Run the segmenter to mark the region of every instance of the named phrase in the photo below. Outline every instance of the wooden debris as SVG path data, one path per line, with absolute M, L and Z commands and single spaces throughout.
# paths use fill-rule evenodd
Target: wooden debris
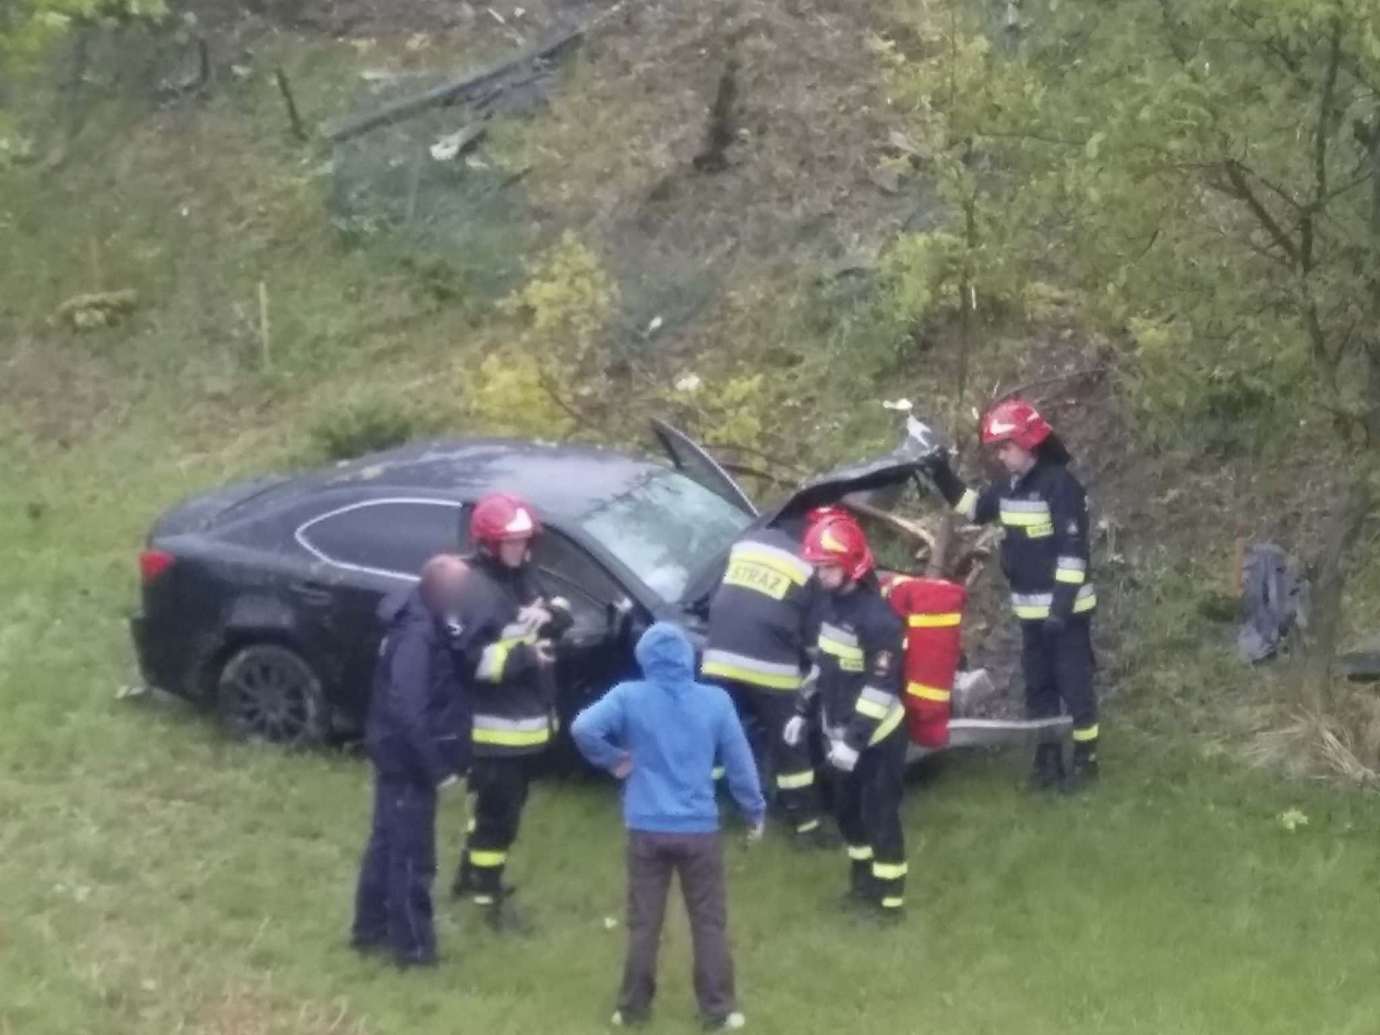
M 514 57 L 440 85 L 424 92 L 399 99 L 371 112 L 325 127 L 323 131 L 326 138 L 334 143 L 345 141 L 380 126 L 402 120 L 430 107 L 458 102 L 474 91 L 495 86 L 503 77 L 527 64 L 550 59 L 579 40 L 586 32 L 585 26 L 560 32 L 534 47 Z

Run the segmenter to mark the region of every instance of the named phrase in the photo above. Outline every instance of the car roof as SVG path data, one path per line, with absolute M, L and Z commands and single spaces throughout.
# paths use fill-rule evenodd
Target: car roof
M 466 502 L 493 490 L 517 494 L 549 518 L 568 519 L 584 515 L 601 502 L 620 495 L 652 477 L 671 473 L 671 468 L 615 450 L 594 446 L 559 444 L 513 439 L 486 438 L 434 440 L 414 443 L 301 474 L 279 483 L 259 498 L 261 502 L 278 504 L 334 490 L 358 489 L 371 496 L 403 491 Z

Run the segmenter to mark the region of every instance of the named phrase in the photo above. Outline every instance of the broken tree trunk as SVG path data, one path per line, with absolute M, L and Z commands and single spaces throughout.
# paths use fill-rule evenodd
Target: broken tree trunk
M 383 125 L 400 120 L 433 106 L 452 103 L 461 99 L 469 92 L 491 86 L 504 76 L 528 63 L 551 58 L 580 39 L 585 34 L 586 26 L 560 32 L 521 54 L 481 70 L 450 81 L 427 91 L 397 100 L 369 113 L 324 127 L 323 133 L 332 143 L 339 143 Z
M 1331 706 L 1331 677 L 1341 631 L 1343 593 L 1347 573 L 1345 567 L 1347 555 L 1358 537 L 1371 506 L 1371 486 L 1365 474 L 1352 479 L 1342 503 L 1331 516 L 1316 563 L 1316 573 L 1300 689 L 1304 703 L 1314 712 L 1323 712 Z

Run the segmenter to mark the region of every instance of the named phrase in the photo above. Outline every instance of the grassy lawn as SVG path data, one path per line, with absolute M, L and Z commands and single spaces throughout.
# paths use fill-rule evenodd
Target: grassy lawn
M 510 1032 L 603 1030 L 621 958 L 621 832 L 614 793 L 604 784 L 541 785 L 529 811 L 513 867 L 540 931 L 525 941 L 500 940 L 442 897 L 439 928 L 447 961 L 437 973 L 403 974 L 357 958 L 344 947 L 354 870 L 367 825 L 368 769 L 350 758 L 288 755 L 229 743 L 194 709 L 151 698 L 117 699 L 116 690 L 136 680 L 123 619 L 135 599 L 134 555 L 149 518 L 177 494 L 269 457 L 224 457 L 139 421 L 83 452 L 31 448 L 12 434 L 0 448 L 5 485 L 0 513 L 0 713 L 0 1033 Z M 1380 806 L 1373 797 L 1275 781 L 1177 743 L 1135 732 L 1113 715 L 1108 723 L 1105 786 L 1085 800 L 1033 801 L 1017 788 L 1024 760 L 1000 756 L 950 757 L 918 774 L 906 805 L 911 872 L 910 915 L 902 928 L 880 932 L 832 912 L 846 872 L 843 858 L 797 855 L 774 838 L 750 852 L 735 835 L 730 851 L 733 926 L 743 1004 L 756 1031 L 826 1031 L 1087 1033 L 1374 1032 L 1380 1020 L 1376 827 Z M 678 915 L 667 937 L 657 1029 L 694 1031 L 685 927 Z M 442 880 L 455 860 L 465 804 L 454 796 L 442 808 Z M 1290 809 L 1308 820 L 1287 830 Z

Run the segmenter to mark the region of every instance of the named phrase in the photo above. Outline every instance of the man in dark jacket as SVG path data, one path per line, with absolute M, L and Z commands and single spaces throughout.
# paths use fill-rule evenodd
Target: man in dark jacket
M 378 611 L 385 625 L 366 728 L 366 748 L 376 771 L 372 832 L 361 864 L 351 945 L 361 951 L 389 951 L 399 966 L 429 965 L 437 962 L 430 887 L 436 873 L 435 828 L 438 791 L 457 783 L 467 764 L 468 719 L 445 624 L 468 571 L 460 558 L 443 554 L 426 563 L 417 589 L 387 598 Z

